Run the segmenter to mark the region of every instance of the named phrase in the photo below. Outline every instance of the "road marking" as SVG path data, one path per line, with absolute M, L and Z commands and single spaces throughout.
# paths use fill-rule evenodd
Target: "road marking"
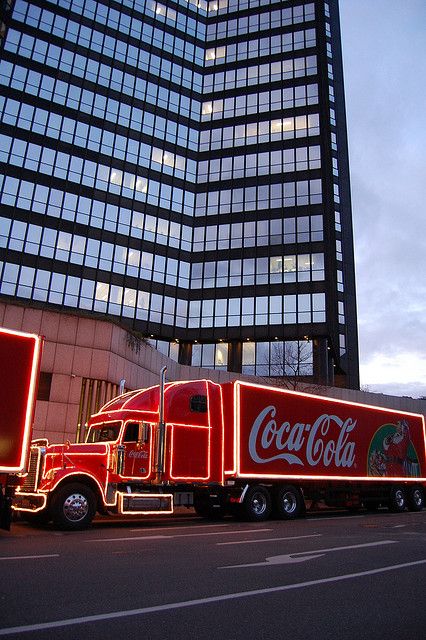
M 187 608 L 197 606 L 257 596 L 261 596 L 326 584 L 336 583 L 341 581 L 355 579 L 422 565 L 426 563 L 426 558 L 422 560 L 387 566 L 370 570 L 296 583 L 248 591 L 232 593 L 197 599 L 147 607 L 86 616 L 20 626 L 11 627 L 0 629 L 0 636 L 25 633 L 82 624 L 86 624 L 135 616 L 139 616 Z
M 84 542 L 110 542 L 133 541 L 163 539 L 169 539 L 171 540 L 177 538 L 212 536 L 224 535 L 253 533 L 273 531 L 268 527 L 267 529 L 240 530 L 232 531 L 222 531 L 203 533 L 195 533 L 171 535 L 137 536 L 119 538 L 111 538 L 89 539 Z
M 339 547 L 328 548 L 309 551 L 298 552 L 269 557 L 263 562 L 243 564 L 233 565 L 218 567 L 220 569 L 225 569 L 249 567 L 253 567 L 277 565 L 298 563 L 322 557 L 328 552 L 356 549 L 397 543 L 397 541 L 387 540 L 382 541 Z
M 402 524 L 398 525 L 394 525 L 392 528 L 396 529 L 397 528 L 404 528 L 408 525 Z
M 345 516 L 341 516 L 334 514 L 332 515 L 328 514 L 324 514 L 324 516 L 320 517 L 312 517 L 312 518 L 308 516 L 307 519 L 309 522 L 316 521 L 321 521 L 323 522 L 328 520 L 330 521 L 334 521 L 332 520 L 339 522 L 340 520 L 347 519 L 352 519 L 350 520 L 368 517 L 365 515 L 357 515 Z
M 41 559 L 55 557 L 59 557 L 59 554 L 46 554 L 44 555 L 37 555 L 15 556 L 9 556 L 11 557 L 6 556 L 0 557 L 0 561 L 5 560 L 12 560 L 33 559 Z
M 187 529 L 191 527 L 199 529 L 203 528 L 222 527 L 229 527 L 233 525 L 229 524 L 210 524 L 208 525 L 191 525 L 179 526 L 173 527 L 175 526 L 165 527 L 155 527 L 155 530 L 165 531 L 166 530 L 170 530 Z M 141 527 L 133 529 L 128 530 L 132 532 L 140 531 L 144 525 L 141 525 Z
M 297 536 L 287 537 L 258 539 L 237 541 L 223 542 L 215 543 L 219 546 L 231 545 L 252 544 L 266 542 L 279 541 L 296 540 L 308 538 L 321 537 L 323 534 L 311 534 L 313 535 Z

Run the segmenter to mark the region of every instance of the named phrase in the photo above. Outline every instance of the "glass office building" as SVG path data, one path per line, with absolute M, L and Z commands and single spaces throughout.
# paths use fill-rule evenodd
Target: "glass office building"
M 0 295 L 7 299 L 110 317 L 151 340 L 179 362 L 262 376 L 294 375 L 328 384 L 357 387 L 359 383 L 353 245 L 338 5 L 337 0 L 210 0 L 12 0 L 2 3 L 0 81 Z

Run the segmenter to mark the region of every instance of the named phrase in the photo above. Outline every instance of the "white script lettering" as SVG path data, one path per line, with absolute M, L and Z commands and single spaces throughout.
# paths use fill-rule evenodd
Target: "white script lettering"
M 249 438 L 249 453 L 254 462 L 262 464 L 278 459 L 282 459 L 289 463 L 304 466 L 303 457 L 311 467 L 322 463 L 326 468 L 333 464 L 337 467 L 352 467 L 355 459 L 355 442 L 349 440 L 349 436 L 356 426 L 357 421 L 350 418 L 343 420 L 335 415 L 324 414 L 318 417 L 312 425 L 298 422 L 291 426 L 290 422 L 284 422 L 279 426 L 275 418 L 277 409 L 271 405 L 260 411 L 253 424 Z M 304 456 L 291 452 L 298 452 L 305 448 Z M 338 433 L 337 437 L 332 437 L 337 428 Z

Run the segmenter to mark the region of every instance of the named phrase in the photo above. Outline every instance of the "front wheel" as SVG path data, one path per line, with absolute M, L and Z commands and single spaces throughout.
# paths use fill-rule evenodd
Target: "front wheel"
M 65 530 L 79 530 L 87 528 L 91 523 L 96 511 L 96 499 L 92 490 L 86 485 L 79 483 L 74 483 L 60 487 L 53 495 L 50 511 L 54 524 L 59 528 Z
M 284 486 L 279 489 L 276 498 L 276 509 L 278 517 L 284 519 L 294 519 L 298 517 L 304 509 L 304 500 L 301 492 L 298 488 L 291 485 Z
M 245 519 L 253 522 L 266 520 L 270 516 L 272 508 L 272 503 L 270 494 L 267 488 L 259 485 L 257 485 L 248 488 L 242 504 L 242 512 Z

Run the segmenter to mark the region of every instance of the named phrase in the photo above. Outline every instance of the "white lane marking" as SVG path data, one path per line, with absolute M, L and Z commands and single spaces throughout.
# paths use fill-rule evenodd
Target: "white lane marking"
M 118 611 L 81 617 L 27 625 L 11 627 L 0 629 L 0 636 L 38 631 L 54 628 L 58 628 L 76 625 L 150 614 L 221 602 L 256 596 L 260 596 L 326 584 L 331 584 L 346 580 L 354 579 L 417 566 L 426 564 L 426 558 L 422 560 L 387 566 L 370 570 L 296 583 L 248 591 L 232 593 L 197 599 L 135 609 Z
M 180 526 L 172 527 L 174 526 L 166 527 L 158 527 L 152 528 L 152 530 L 161 531 L 187 529 L 190 527 L 198 529 L 205 528 L 219 527 L 223 528 L 224 527 L 229 527 L 233 525 L 229 524 L 218 524 L 200 525 L 190 525 Z M 129 531 L 134 532 L 141 531 L 141 529 L 148 530 L 142 524 L 141 527 L 133 529 L 129 529 Z
M 263 532 L 271 531 L 272 529 L 269 528 L 265 529 L 242 530 L 230 531 L 222 531 L 203 533 L 195 533 L 171 535 L 137 536 L 118 538 L 109 538 L 89 539 L 84 542 L 110 542 L 133 541 L 163 539 L 169 539 L 171 540 L 177 538 L 214 536 L 222 535 L 241 534 Z
M 408 525 L 402 524 L 398 525 L 394 525 L 392 528 L 396 529 L 397 528 L 404 528 Z
M 365 518 L 368 516 L 364 515 L 339 516 L 335 514 L 332 515 L 328 514 L 324 514 L 324 516 L 320 517 L 314 517 L 312 518 L 308 516 L 307 521 L 311 522 L 314 521 L 323 521 L 321 522 L 330 521 L 334 521 L 339 522 L 340 520 L 347 519 L 351 519 L 351 520 L 359 518 Z
M 251 544 L 276 541 L 281 541 L 296 540 L 308 538 L 321 537 L 323 534 L 311 534 L 313 535 L 298 536 L 275 538 L 270 538 L 247 540 L 237 541 L 221 542 L 215 544 L 218 546 L 232 545 Z
M 325 555 L 325 553 L 330 552 L 363 548 L 397 543 L 397 541 L 387 540 L 376 542 L 345 546 L 313 550 L 309 551 L 298 552 L 269 557 L 263 562 L 243 564 L 233 565 L 218 567 L 220 569 L 225 569 L 249 567 L 268 566 L 275 565 L 299 563 L 309 560 L 316 559 Z
M 42 559 L 46 558 L 59 557 L 59 554 L 47 554 L 43 555 L 37 555 L 15 556 L 0 556 L 0 561 L 5 560 L 12 560 L 33 559 Z

